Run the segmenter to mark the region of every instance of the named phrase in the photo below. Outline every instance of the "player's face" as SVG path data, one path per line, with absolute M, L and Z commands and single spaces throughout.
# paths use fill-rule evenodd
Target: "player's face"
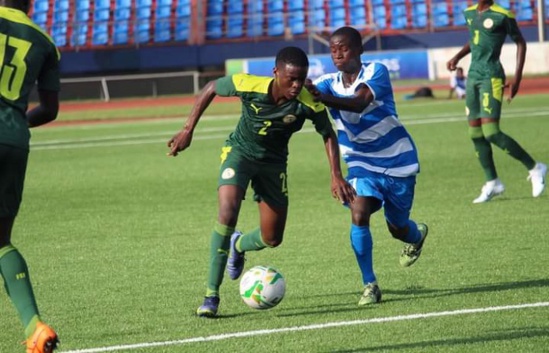
M 278 92 L 288 100 L 295 99 L 300 93 L 306 79 L 308 71 L 308 67 L 303 67 L 297 66 L 290 64 L 281 64 L 274 69 L 275 83 L 278 88 Z
M 360 60 L 361 48 L 357 48 L 352 46 L 349 39 L 347 37 L 339 35 L 335 35 L 330 38 L 330 47 L 331 57 L 334 64 L 339 71 L 348 72 L 352 72 L 356 70 L 361 65 Z

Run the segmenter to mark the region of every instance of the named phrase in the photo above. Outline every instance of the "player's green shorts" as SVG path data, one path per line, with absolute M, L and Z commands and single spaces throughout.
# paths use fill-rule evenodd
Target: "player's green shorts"
M 218 185 L 240 185 L 245 191 L 250 183 L 254 192 L 254 201 L 263 201 L 272 206 L 281 207 L 288 207 L 287 168 L 287 163 L 264 163 L 248 159 L 234 147 L 227 146 L 222 148 L 221 159 L 221 164 Z
M 0 217 L 16 217 L 21 203 L 25 176 L 28 157 L 28 150 L 0 144 Z
M 469 120 L 475 120 L 481 118 L 493 118 L 498 119 L 500 118 L 503 95 L 503 87 L 505 83 L 504 79 L 500 77 L 476 79 L 476 78 L 468 77 L 466 87 L 466 98 L 467 116 Z

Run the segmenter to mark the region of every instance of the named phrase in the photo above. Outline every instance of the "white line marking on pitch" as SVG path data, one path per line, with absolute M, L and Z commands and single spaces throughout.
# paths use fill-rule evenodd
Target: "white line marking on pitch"
M 200 342 L 207 342 L 225 340 L 235 338 L 248 337 L 290 332 L 313 330 L 318 330 L 336 327 L 363 325 L 378 323 L 423 319 L 427 318 L 473 314 L 491 312 L 526 309 L 530 308 L 549 307 L 549 302 L 532 303 L 522 304 L 458 310 L 405 315 L 358 320 L 337 322 L 280 328 L 238 332 L 223 334 L 190 338 L 178 340 L 120 345 L 60 352 L 61 353 L 97 353 L 130 350 L 146 348 L 182 345 Z

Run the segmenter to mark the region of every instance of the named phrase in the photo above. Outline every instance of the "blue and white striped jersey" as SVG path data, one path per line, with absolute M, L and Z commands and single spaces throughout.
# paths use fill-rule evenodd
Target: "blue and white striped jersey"
M 335 122 L 338 133 L 338 139 L 341 153 L 348 167 L 349 175 L 360 177 L 365 170 L 397 177 L 405 177 L 417 174 L 419 170 L 419 164 L 416 147 L 411 137 L 398 119 L 394 99 L 392 87 L 388 70 L 383 64 L 377 62 L 363 63 L 361 71 L 352 86 L 345 88 L 343 84 L 341 73 L 326 74 L 316 79 L 314 83 L 320 92 L 340 97 L 352 97 L 361 83 L 366 84 L 374 96 L 373 102 L 361 113 L 357 113 L 328 108 Z

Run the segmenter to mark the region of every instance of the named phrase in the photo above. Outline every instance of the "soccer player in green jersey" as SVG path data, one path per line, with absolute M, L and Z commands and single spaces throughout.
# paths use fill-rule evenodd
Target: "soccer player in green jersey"
M 55 349 L 58 341 L 56 332 L 41 321 L 25 260 L 11 242 L 12 228 L 21 203 L 29 149 L 29 127 L 36 127 L 54 120 L 58 111 L 58 92 L 60 87 L 59 64 L 60 55 L 51 38 L 26 16 L 29 9 L 29 0 L 0 0 L 0 230 L 0 271 L 8 294 L 16 308 L 25 327 L 27 353 L 49 353 Z M 29 93 L 37 81 L 38 85 L 39 105 L 27 112 Z
M 470 33 L 470 40 L 452 59 L 447 62 L 447 68 L 452 71 L 456 69 L 458 62 L 470 52 L 472 56 L 466 87 L 466 103 L 469 126 L 469 134 L 472 140 L 478 157 L 485 174 L 486 182 L 481 189 L 481 193 L 472 203 L 483 203 L 504 192 L 504 186 L 498 177 L 493 158 L 491 144 L 495 145 L 522 163 L 529 171 L 528 179 L 532 184 L 532 195 L 537 198 L 544 191 L 547 166 L 534 160 L 516 141 L 501 131 L 499 125 L 504 88 L 509 88 L 509 104 L 519 90 L 526 53 L 526 43 L 519 29 L 513 13 L 499 6 L 490 0 L 479 0 L 477 4 L 465 9 L 464 14 Z M 510 36 L 517 46 L 517 62 L 514 79 L 507 85 L 504 70 L 500 61 L 501 50 L 507 36 Z
M 304 87 L 309 65 L 307 55 L 298 47 L 285 47 L 278 52 L 272 77 L 262 77 L 244 74 L 231 75 L 209 82 L 200 93 L 183 129 L 169 141 L 170 155 L 174 156 L 189 147 L 194 130 L 202 114 L 216 95 L 240 97 L 242 104 L 242 115 L 234 131 L 230 135 L 221 151 L 221 163 L 218 186 L 218 219 L 211 236 L 210 265 L 206 295 L 203 304 L 197 309 L 197 316 L 216 317 L 220 300 L 219 291 L 226 265 L 231 279 L 235 280 L 241 275 L 244 265 L 244 252 L 279 246 L 283 239 L 288 209 L 287 165 L 288 145 L 291 135 L 302 128 L 306 119 L 311 120 L 317 132 L 323 137 L 331 172 L 331 188 L 333 196 L 343 202 L 353 202 L 355 191 L 344 179 L 341 171 L 337 138 L 332 128 L 325 106 L 321 103 L 315 102 L 312 96 Z M 241 204 L 250 181 L 259 209 L 260 227 L 244 235 L 235 229 Z

